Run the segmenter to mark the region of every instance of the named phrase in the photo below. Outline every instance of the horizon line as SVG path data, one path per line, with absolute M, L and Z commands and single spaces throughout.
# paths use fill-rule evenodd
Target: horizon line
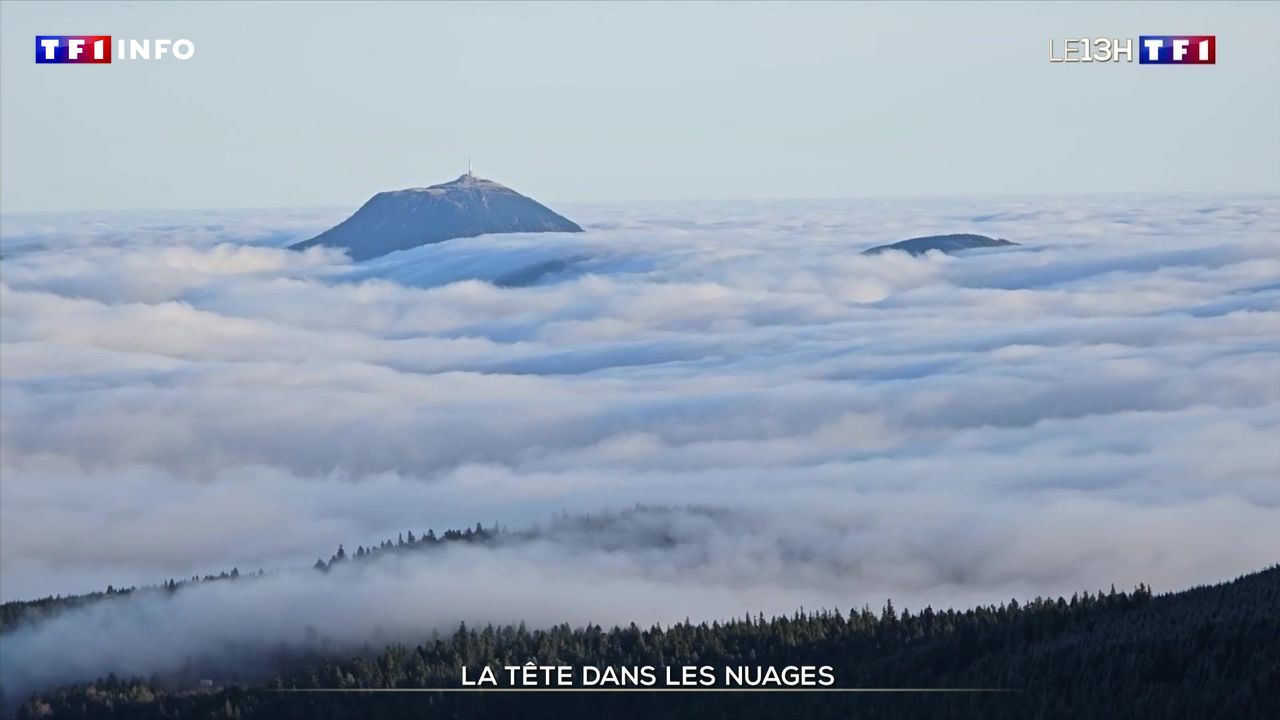
M 917 194 L 817 195 L 724 197 L 597 199 L 563 199 L 537 200 L 543 204 L 586 205 L 606 205 L 700 203 L 886 200 L 957 200 L 991 198 L 1068 198 L 1141 197 L 1180 197 L 1191 196 L 1216 197 L 1280 197 L 1280 188 L 1268 190 L 1155 190 L 1028 192 L 986 192 L 943 194 L 921 193 Z M 233 212 L 276 210 L 307 210 L 334 209 L 359 206 L 332 203 L 302 204 L 225 205 L 219 206 L 138 206 L 118 208 L 56 208 L 12 211 L 4 209 L 0 202 L 0 217 L 39 215 L 108 213 Z M 394 192 L 396 188 L 374 192 Z

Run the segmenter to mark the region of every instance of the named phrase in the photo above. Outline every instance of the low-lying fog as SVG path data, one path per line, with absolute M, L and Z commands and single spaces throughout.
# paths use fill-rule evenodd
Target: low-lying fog
M 1275 197 L 1200 198 L 1111 198 L 804 202 L 555 207 L 587 228 L 586 234 L 466 238 L 354 265 L 332 252 L 278 249 L 342 219 L 344 211 L 5 216 L 0 240 L 0 565 L 4 601 L 154 582 L 229 569 L 268 569 L 268 577 L 103 602 L 0 638 L 5 688 L 176 668 L 189 655 L 304 638 L 308 624 L 339 640 L 412 640 L 466 622 L 647 623 L 869 604 L 956 606 L 1148 582 L 1159 592 L 1228 578 L 1280 560 L 1280 205 Z M 407 554 L 320 574 L 307 569 L 316 558 L 411 531 L 476 525 L 543 529 L 531 539 Z M 1023 246 L 951 256 L 859 255 L 860 249 L 916 235 L 954 230 L 1006 237 Z

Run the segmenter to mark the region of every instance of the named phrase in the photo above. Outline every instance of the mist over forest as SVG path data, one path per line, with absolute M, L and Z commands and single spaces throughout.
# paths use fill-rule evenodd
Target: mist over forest
M 348 210 L 4 215 L 0 235 L 0 559 L 4 602 L 160 583 L 238 568 L 244 579 L 112 596 L 0 633 L 0 676 L 6 692 L 103 677 L 178 672 L 191 661 L 253 673 L 255 659 L 281 646 L 381 647 L 475 624 L 668 624 L 825 608 L 966 607 L 1145 583 L 1160 593 L 1228 579 L 1273 565 L 1280 542 L 1280 376 L 1280 210 L 1274 196 L 863 200 L 556 206 L 587 230 L 579 235 L 481 235 L 353 263 L 332 249 L 283 250 L 341 219 Z M 313 570 L 313 563 L 403 534 L 476 526 L 504 529 L 492 538 Z M 971 231 L 1020 243 L 951 255 L 860 252 L 915 235 Z

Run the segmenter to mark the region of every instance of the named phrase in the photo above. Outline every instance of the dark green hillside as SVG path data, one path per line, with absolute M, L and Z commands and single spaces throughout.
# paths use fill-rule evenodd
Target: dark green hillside
M 31 600 L 16 600 L 0 604 L 0 633 L 11 631 L 24 624 L 35 623 L 48 619 L 63 611 L 135 593 L 176 592 L 188 586 L 203 583 L 256 577 L 266 573 L 261 569 L 245 575 L 234 567 L 230 572 L 224 571 L 216 575 L 194 576 L 188 579 L 168 579 L 156 585 L 141 588 L 108 586 L 105 591 L 63 596 L 48 596 Z M 473 529 L 459 530 L 449 529 L 437 537 L 432 529 L 418 537 L 411 531 L 400 534 L 396 541 L 384 540 L 378 546 L 359 547 L 349 555 L 341 544 L 328 561 L 318 558 L 313 568 L 326 572 L 333 564 L 348 561 L 369 561 L 390 553 L 424 550 L 453 542 L 487 542 L 498 535 L 497 529 L 489 530 L 479 524 Z
M 646 629 L 561 626 L 548 631 L 509 628 L 460 629 L 451 636 L 417 648 L 392 647 L 373 657 L 321 661 L 287 670 L 269 688 L 401 688 L 457 686 L 460 665 L 540 663 L 579 665 L 833 665 L 840 687 L 1000 688 L 1009 693 L 873 694 L 818 692 L 718 693 L 297 693 L 237 688 L 167 692 L 155 682 L 110 680 L 43 693 L 21 707 L 20 717 L 217 718 L 599 718 L 802 718 L 962 717 L 985 718 L 1280 718 L 1280 566 L 1226 583 L 1155 597 L 1146 588 L 954 611 L 898 611 L 889 603 L 881 611 L 823 612 Z

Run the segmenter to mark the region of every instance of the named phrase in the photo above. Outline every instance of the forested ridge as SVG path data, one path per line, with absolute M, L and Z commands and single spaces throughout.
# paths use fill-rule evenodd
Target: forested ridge
M 18 717 L 209 718 L 517 717 L 538 718 L 654 717 L 658 718 L 829 717 L 854 718 L 897 717 L 1071 718 L 1083 717 L 1239 718 L 1280 716 L 1280 566 L 1224 583 L 1155 597 L 1144 585 L 1131 592 L 1110 591 L 963 610 L 897 610 L 890 601 L 881 610 L 823 611 L 663 627 L 557 627 L 541 630 L 513 627 L 460 628 L 452 634 L 415 647 L 396 646 L 358 657 L 311 658 L 282 669 L 275 680 L 258 687 L 167 688 L 158 680 L 108 678 L 37 694 L 19 707 Z M 999 688 L 1008 692 L 990 693 L 677 692 L 485 693 L 294 693 L 291 688 L 359 689 L 457 687 L 460 667 L 518 665 L 530 660 L 543 664 L 611 666 L 762 665 L 831 665 L 840 688 Z
M 141 588 L 134 586 L 118 588 L 110 584 L 105 590 L 75 595 L 57 595 L 28 600 L 11 601 L 0 604 L 0 633 L 13 630 L 21 624 L 39 622 L 65 610 L 135 593 L 162 592 L 176 592 L 190 585 L 217 581 L 234 580 L 264 575 L 263 569 L 243 575 L 237 567 L 229 571 L 181 579 L 170 578 L 158 584 Z M 366 548 L 361 544 L 350 556 L 341 544 L 327 561 L 319 557 L 312 568 L 325 572 L 335 564 L 348 560 L 367 561 L 392 553 L 427 549 L 451 542 L 485 542 L 499 535 L 498 528 L 486 529 L 478 523 L 474 529 L 457 530 L 449 529 L 438 536 L 430 529 L 417 536 L 411 531 L 400 533 L 396 540 L 387 539 Z

